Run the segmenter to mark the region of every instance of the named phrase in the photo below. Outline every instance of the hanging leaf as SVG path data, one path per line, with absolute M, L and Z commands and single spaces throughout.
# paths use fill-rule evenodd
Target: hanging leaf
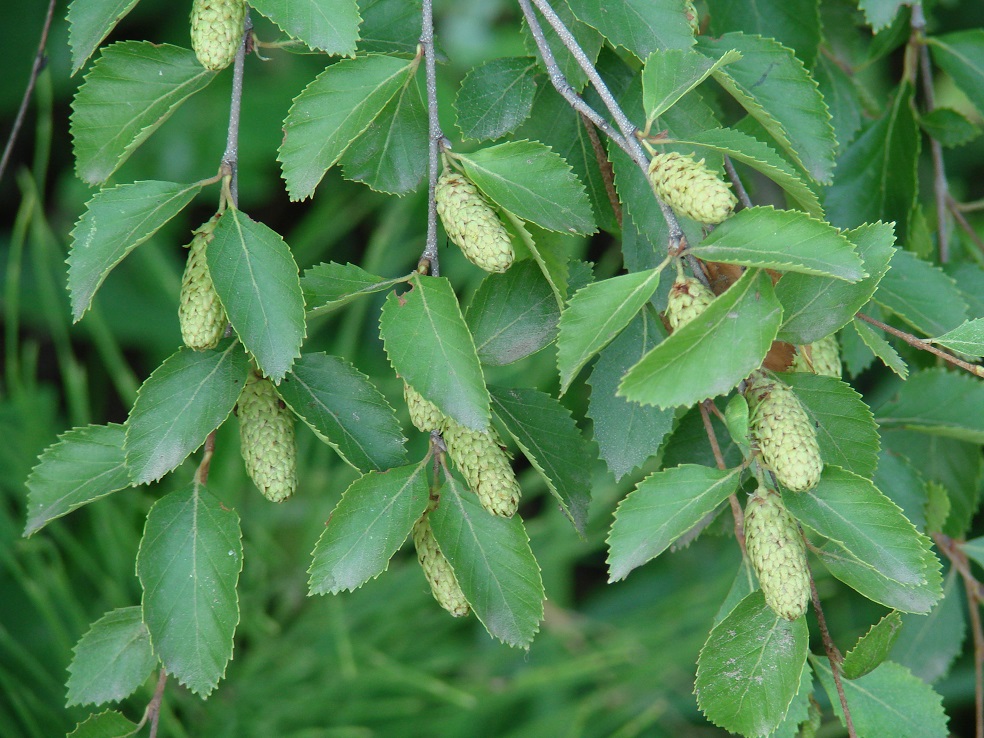
M 773 39 L 739 33 L 727 33 L 717 39 L 699 37 L 697 50 L 717 60 L 735 49 L 743 55 L 741 61 L 714 72 L 714 77 L 776 141 L 782 149 L 816 181 L 825 184 L 831 181 L 836 146 L 828 109 L 812 77 L 792 51 Z
M 776 210 L 772 206 L 744 208 L 717 227 L 697 246 L 688 251 L 702 260 L 774 269 L 837 278 L 852 283 L 857 282 L 868 275 L 864 272 L 862 262 L 849 240 L 827 223 L 793 210 Z
M 686 465 L 654 473 L 638 484 L 634 490 L 619 504 L 608 540 L 609 583 L 625 579 L 629 572 L 659 555 L 737 490 L 740 479 L 741 468 L 722 470 L 693 465 Z
M 859 319 L 855 318 L 846 330 L 849 331 L 853 330 L 868 349 L 884 364 L 904 380 L 908 377 L 908 367 L 894 348 L 888 342 L 881 333 L 869 324 Z M 860 372 L 853 372 L 854 376 Z
M 773 39 L 794 50 L 807 69 L 811 69 L 817 59 L 822 27 L 819 3 L 815 0 L 759 0 L 751 7 L 743 0 L 716 0 L 710 18 L 709 34 L 717 36 L 735 30 Z
M 346 178 L 364 183 L 374 190 L 391 194 L 404 195 L 416 189 L 422 180 L 427 167 L 427 114 L 419 87 L 414 80 L 410 81 L 390 100 L 365 132 L 348 147 L 340 160 Z
M 427 507 L 429 496 L 428 470 L 430 461 L 429 457 L 419 464 L 394 468 L 384 472 L 371 472 L 357 480 L 345 491 L 331 515 L 314 549 L 309 582 L 310 594 L 338 593 L 347 590 L 353 591 L 386 570 L 390 559 L 400 548 Z
M 887 428 L 903 428 L 980 444 L 984 443 L 984 383 L 966 374 L 940 369 L 928 369 L 915 374 L 905 383 L 901 385 L 895 398 L 878 409 L 878 423 Z
M 134 249 L 146 241 L 187 206 L 202 188 L 200 184 L 186 185 L 168 182 L 146 181 L 116 187 L 97 193 L 72 231 L 72 245 L 68 259 L 69 269 L 68 286 L 71 293 L 73 319 L 77 322 L 89 308 L 94 295 L 110 271 Z
M 519 516 L 505 518 L 489 514 L 471 493 L 449 476 L 441 492 L 440 504 L 429 516 L 434 535 L 473 611 L 492 636 L 511 646 L 527 647 L 538 630 L 543 611 L 544 592 L 539 567 L 530 548 L 526 532 Z
M 301 278 L 300 282 L 309 317 L 316 317 L 337 309 L 362 296 L 386 290 L 404 280 L 404 278 L 388 279 L 367 272 L 357 265 L 327 262 L 308 269 Z
M 73 101 L 70 131 L 73 140 L 77 175 L 88 184 L 99 184 L 106 181 L 153 132 L 189 97 L 207 86 L 216 75 L 201 65 L 193 51 L 169 45 L 140 41 L 125 41 L 105 48 L 87 75 Z
M 465 319 L 474 338 L 479 358 L 484 365 L 499 366 L 515 362 L 541 350 L 555 339 L 560 312 L 550 286 L 535 261 L 528 259 L 515 264 L 504 273 L 488 275 L 477 290 L 466 312 Z
M 966 633 L 966 617 L 967 609 L 962 596 L 962 579 L 955 569 L 951 569 L 944 582 L 943 596 L 927 615 L 903 614 L 901 631 L 890 654 L 891 660 L 907 668 L 917 677 L 930 684 L 934 683 L 947 674 L 961 652 Z
M 108 710 L 98 714 L 91 715 L 84 722 L 80 723 L 72 733 L 68 734 L 69 738 L 127 738 L 138 731 L 138 726 L 123 716 L 120 712 Z
M 650 299 L 658 287 L 661 269 L 650 270 L 622 275 L 591 284 L 574 294 L 560 318 L 557 344 L 558 350 L 558 365 L 561 381 L 561 393 L 566 392 L 579 371 L 627 325 Z
M 631 401 L 662 407 L 689 406 L 704 399 L 725 393 L 734 387 L 760 365 L 775 338 L 782 316 L 782 309 L 775 297 L 770 279 L 764 271 L 748 270 L 725 293 L 716 298 L 703 314 L 678 329 L 628 371 L 619 387 L 619 395 Z
M 857 679 L 871 672 L 887 659 L 902 630 L 901 614 L 896 611 L 890 613 L 884 617 L 876 624 L 856 643 L 855 647 L 845 654 L 842 666 L 843 674 L 846 679 Z
M 854 316 L 869 300 L 887 271 L 894 250 L 892 246 L 895 239 L 892 224 L 873 223 L 842 233 L 852 243 L 864 264 L 864 269 L 870 276 L 852 285 L 842 280 L 795 273 L 786 275 L 777 283 L 775 291 L 783 307 L 783 323 L 778 336 L 779 340 L 801 345 L 811 343 L 833 333 L 852 321 Z
M 564 25 L 571 33 L 589 61 L 594 64 L 598 61 L 599 53 L 604 44 L 604 37 L 594 28 L 575 17 L 570 4 L 565 2 L 556 4 L 553 9 Z M 541 20 L 540 25 L 547 43 L 562 74 L 576 91 L 581 91 L 587 83 L 588 77 L 577 60 L 550 24 Z M 542 71 L 547 71 L 538 47 L 524 19 L 522 30 L 525 48 L 529 54 L 536 57 Z
M 729 731 L 751 736 L 768 735 L 782 721 L 799 689 L 808 651 L 809 633 L 804 617 L 790 622 L 777 616 L 765 603 L 762 593 L 757 591 L 750 594 L 737 605 L 726 618 L 713 628 L 699 656 L 695 690 L 699 707 L 711 722 Z
M 359 0 L 359 10 L 363 20 L 360 30 L 361 38 L 358 50 L 369 53 L 401 54 L 412 57 L 416 52 L 421 32 L 421 0 Z
M 669 0 L 626 0 L 618 3 L 602 4 L 592 0 L 569 0 L 569 5 L 579 19 L 595 28 L 613 44 L 622 46 L 643 60 L 652 52 L 662 49 L 686 49 L 694 44 L 693 32 L 680 3 Z
M 103 426 L 92 425 L 68 431 L 60 436 L 58 442 L 46 448 L 27 480 L 28 496 L 27 521 L 24 532 L 25 537 L 37 532 L 51 521 L 100 498 L 131 485 L 123 451 L 125 427 L 116 423 Z
M 601 456 L 618 481 L 656 453 L 667 434 L 673 429 L 674 411 L 629 402 L 617 395 L 618 385 L 625 373 L 666 336 L 662 324 L 647 310 L 643 310 L 609 346 L 602 351 L 588 381 L 591 391 L 588 413 L 593 422 L 594 439 L 599 447 Z
M 70 674 L 67 684 L 67 706 L 122 701 L 144 683 L 156 665 L 157 660 L 151 648 L 150 635 L 142 619 L 141 607 L 135 606 L 112 610 L 95 622 L 75 647 L 73 660 L 68 669 Z
M 497 139 L 512 132 L 528 118 L 532 109 L 536 86 L 535 75 L 537 71 L 535 60 L 530 57 L 508 57 L 490 61 L 471 69 L 462 81 L 454 105 L 457 116 L 457 124 L 464 138 L 480 141 Z
M 642 76 L 643 102 L 648 122 L 659 117 L 685 95 L 704 81 L 716 70 L 741 59 L 741 54 L 737 52 L 727 53 L 717 60 L 710 59 L 689 48 L 682 49 L 666 49 L 655 51 L 646 58 Z
M 395 292 L 388 295 L 380 317 L 380 330 L 386 352 L 395 371 L 423 397 L 437 405 L 444 414 L 475 430 L 486 430 L 489 420 L 489 396 L 471 335 L 462 316 L 456 296 L 447 279 L 415 275 L 409 281 L 411 289 L 398 296 Z
M 977 357 L 984 357 L 984 318 L 978 318 L 964 322 L 952 330 L 931 340 L 931 342 L 962 353 Z
M 984 30 L 978 28 L 937 36 L 930 36 L 927 41 L 934 60 L 953 80 L 960 89 L 970 100 L 980 113 L 984 115 Z
M 363 472 L 388 469 L 406 462 L 405 439 L 395 413 L 381 393 L 371 384 L 368 378 L 343 359 L 322 353 L 313 353 L 300 356 L 278 388 L 281 398 L 320 438 L 331 446 L 349 464 Z
M 276 232 L 234 208 L 229 208 L 220 217 L 206 251 L 209 273 L 229 320 L 246 349 L 252 354 L 260 368 L 275 384 L 280 382 L 300 354 L 300 347 L 306 333 L 304 305 L 296 264 L 288 246 Z
M 390 100 L 406 83 L 413 68 L 408 61 L 385 55 L 372 54 L 337 62 L 318 75 L 295 99 L 284 123 L 284 140 L 280 147 L 278 159 L 282 165 L 283 175 L 291 201 L 302 200 L 311 196 L 329 168 L 335 164 L 353 141 L 368 128 Z
M 91 0 L 87 3 L 69 3 L 67 20 L 69 24 L 69 44 L 72 50 L 72 75 L 78 72 L 112 30 L 130 11 L 139 0 Z
M 150 510 L 137 558 L 137 574 L 143 588 L 142 611 L 155 651 L 166 671 L 196 694 L 207 697 L 222 678 L 233 651 L 233 636 L 239 620 L 239 606 L 236 588 L 243 561 L 239 515 L 226 507 L 203 486 L 198 483 L 160 498 Z
M 587 234 L 595 231 L 591 209 L 583 186 L 573 174 L 569 165 L 547 146 L 534 141 L 513 141 L 482 149 L 467 155 L 458 155 L 457 160 L 466 174 L 486 196 L 500 207 L 521 218 L 532 222 L 548 230 L 564 233 Z
M 125 448 L 127 466 L 134 484 L 142 484 L 157 480 L 175 468 L 205 442 L 207 436 L 227 418 L 238 400 L 249 369 L 248 360 L 238 342 L 229 340 L 214 350 L 199 352 L 184 347 L 169 358 L 151 374 L 141 387 L 127 422 Z
M 541 475 L 566 516 L 570 519 L 579 533 L 584 534 L 591 488 L 590 476 L 582 461 L 592 455 L 567 409 L 551 396 L 537 390 L 516 388 L 509 389 L 492 387 L 490 391 L 495 412 L 533 466 Z
M 291 37 L 301 40 L 309 47 L 331 54 L 347 56 L 354 55 L 359 34 L 360 15 L 356 0 L 251 0 L 250 5 L 273 22 Z
M 926 134 L 940 142 L 944 147 L 953 148 L 961 146 L 977 138 L 982 132 L 981 126 L 977 123 L 971 121 L 961 113 L 951 108 L 939 107 L 920 116 L 919 125 Z

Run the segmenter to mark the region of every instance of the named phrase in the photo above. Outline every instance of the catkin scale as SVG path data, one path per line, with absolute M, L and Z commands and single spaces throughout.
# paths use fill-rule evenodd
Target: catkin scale
M 729 186 L 705 166 L 703 160 L 695 161 L 692 157 L 673 152 L 654 154 L 649 166 L 648 173 L 656 194 L 677 213 L 696 221 L 712 225 L 721 223 L 732 214 L 737 201 Z
M 471 262 L 488 272 L 499 273 L 506 271 L 513 263 L 514 253 L 509 235 L 495 211 L 486 201 L 476 186 L 461 174 L 445 171 L 438 180 L 435 192 L 436 207 L 450 240 L 456 244 Z
M 191 15 L 191 36 L 192 46 L 200 63 L 208 70 L 217 71 L 224 69 L 232 63 L 242 41 L 246 10 L 246 6 L 243 0 L 194 0 Z
M 296 487 L 296 450 L 293 415 L 283 403 L 270 380 L 250 372 L 237 404 L 237 409 L 240 425 L 241 452 L 247 472 L 254 483 L 267 498 L 274 502 L 282 502 L 292 495 Z

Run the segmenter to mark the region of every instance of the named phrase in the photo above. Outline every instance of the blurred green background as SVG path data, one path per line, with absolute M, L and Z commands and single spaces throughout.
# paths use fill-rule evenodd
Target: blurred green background
M 306 429 L 299 427 L 300 489 L 288 505 L 272 506 L 249 483 L 241 467 L 235 421 L 220 431 L 209 487 L 242 517 L 246 561 L 240 584 L 242 616 L 227 677 L 207 702 L 170 683 L 165 697 L 161 735 L 320 738 L 384 736 L 701 736 L 721 733 L 702 720 L 692 693 L 697 654 L 739 565 L 739 551 L 724 526 L 703 535 L 698 545 L 661 557 L 618 584 L 607 586 L 604 540 L 616 502 L 644 475 L 641 470 L 617 485 L 601 463 L 595 464 L 590 534 L 580 541 L 530 468 L 520 468 L 525 517 L 549 598 L 541 632 L 527 653 L 494 643 L 474 618 L 456 622 L 435 604 L 409 546 L 394 559 L 388 572 L 354 594 L 309 598 L 306 593 L 308 558 L 327 517 L 354 474 Z M 0 734 L 6 738 L 55 736 L 70 731 L 90 710 L 63 706 L 70 651 L 92 621 L 111 609 L 140 603 L 134 561 L 146 513 L 155 499 L 191 477 L 191 461 L 160 484 L 118 492 L 23 540 L 26 478 L 38 453 L 67 428 L 90 423 L 124 422 L 139 383 L 181 343 L 175 306 L 190 231 L 209 217 L 218 201 L 215 187 L 112 272 L 84 320 L 71 326 L 64 265 L 71 228 L 93 191 L 74 176 L 69 130 L 70 100 L 84 73 L 70 76 L 65 2 L 58 2 L 47 64 L 0 192 L 0 254 L 4 325 L 0 414 Z M 409 272 L 423 245 L 426 203 L 420 193 L 402 198 L 382 196 L 331 171 L 312 202 L 289 203 L 275 158 L 289 101 L 325 66 L 321 58 L 272 50 L 247 61 L 240 163 L 241 208 L 284 235 L 302 269 L 326 260 L 357 263 L 375 273 L 392 276 Z M 183 107 L 121 168 L 114 183 L 151 179 L 191 181 L 214 175 L 224 146 L 231 74 L 227 73 Z M 439 41 L 449 61 L 440 71 L 444 131 L 456 139 L 451 101 L 461 76 L 476 62 L 524 52 L 515 4 L 499 0 L 451 0 L 437 4 Z M 312 324 L 307 348 L 343 355 L 372 377 L 394 406 L 402 407 L 401 390 L 382 353 L 377 322 L 381 295 Z M 36 0 L 7 0 L 0 35 L 6 68 L 0 86 L 0 133 L 5 139 L 28 77 L 47 3 Z M 188 45 L 187 3 L 143 0 L 107 40 L 142 39 Z M 821 574 L 818 582 L 836 640 L 845 651 L 884 612 Z M 973 707 L 973 666 L 966 656 L 937 688 L 944 694 L 954 734 L 962 734 Z M 491 382 L 557 389 L 553 348 L 490 374 Z M 482 275 L 454 250 L 442 248 L 442 268 L 467 302 Z M 979 145 L 952 169 L 959 196 L 981 196 Z M 579 246 L 603 277 L 619 268 L 620 255 L 604 234 Z M 128 716 L 138 720 L 153 691 L 153 679 L 122 706 Z M 583 418 L 588 392 L 582 381 L 567 396 L 576 417 Z M 940 15 L 958 29 L 976 22 L 954 5 Z M 266 40 L 280 35 L 261 20 L 256 31 Z M 898 61 L 890 58 L 882 71 L 892 80 Z M 423 434 L 414 434 L 415 454 L 424 452 Z M 822 735 L 839 735 L 839 725 L 827 725 Z

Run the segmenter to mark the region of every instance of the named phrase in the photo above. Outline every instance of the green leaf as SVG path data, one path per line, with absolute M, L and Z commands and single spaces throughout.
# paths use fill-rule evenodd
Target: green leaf
M 421 0 L 359 0 L 359 9 L 363 20 L 360 31 L 362 37 L 358 47 L 360 51 L 371 53 L 403 54 L 411 57 L 415 54 L 421 33 Z
M 490 515 L 466 489 L 449 476 L 442 490 L 439 506 L 429 516 L 435 538 L 453 570 L 461 589 L 476 615 L 491 635 L 511 646 L 526 647 L 539 629 L 539 622 L 543 616 L 544 591 L 539 568 L 531 550 L 526 532 L 519 516 L 508 518 Z
M 647 120 L 652 121 L 659 117 L 689 92 L 706 80 L 717 69 L 742 59 L 739 52 L 727 53 L 717 60 L 711 60 L 689 48 L 656 50 L 646 58 L 642 78 L 643 103 Z
M 584 534 L 591 488 L 590 474 L 584 463 L 592 454 L 569 412 L 560 402 L 548 394 L 532 389 L 492 387 L 490 391 L 496 414 L 532 465 L 541 475 L 566 516 L 570 519 L 579 533 Z
M 905 457 L 917 467 L 924 478 L 929 482 L 935 482 L 945 489 L 952 505 L 943 532 L 952 538 L 964 538 L 977 509 L 981 479 L 984 474 L 984 460 L 980 452 L 980 445 L 936 435 L 928 435 L 922 432 L 887 429 L 882 432 L 883 443 L 889 448 Z
M 688 249 L 690 253 L 704 260 L 758 267 L 838 278 L 853 283 L 866 277 L 861 260 L 855 252 L 851 242 L 826 222 L 814 219 L 803 213 L 791 210 L 775 210 L 772 206 L 744 208 L 717 227 L 698 246 Z
M 715 615 L 714 624 L 716 626 L 733 611 L 736 606 L 750 594 L 759 589 L 756 575 L 750 561 L 747 556 L 742 558 L 734 580 L 724 600 Z
M 115 187 L 98 193 L 88 202 L 86 210 L 72 231 L 72 244 L 68 259 L 69 269 L 68 286 L 71 296 L 73 319 L 77 322 L 90 306 L 94 295 L 110 271 L 134 249 L 146 241 L 187 206 L 202 188 L 200 184 L 186 185 L 168 182 L 144 181 Z
M 118 702 L 130 695 L 148 678 L 157 663 L 151 647 L 149 632 L 143 622 L 140 606 L 113 609 L 95 622 L 74 648 L 74 656 L 69 668 L 70 675 L 67 684 L 67 705 L 101 704 L 107 702 Z
M 828 218 L 833 225 L 844 228 L 853 228 L 873 220 L 894 221 L 900 239 L 906 238 L 908 221 L 917 193 L 917 173 L 916 168 L 920 147 L 920 138 L 912 105 L 913 91 L 911 84 L 903 83 L 882 116 L 839 155 L 837 166 L 837 175 L 833 184 L 827 191 L 824 203 Z
M 818 49 L 821 39 L 821 17 L 817 0 L 716 0 L 710 15 L 710 35 L 718 36 L 732 30 L 774 39 L 795 51 L 797 56 L 808 69 L 813 67 L 818 55 Z
M 404 280 L 405 278 L 389 279 L 368 273 L 357 265 L 326 262 L 311 268 L 305 272 L 300 282 L 309 317 L 316 317 L 337 309 L 360 297 L 385 290 Z
M 887 659 L 902 630 L 901 613 L 894 611 L 884 617 L 868 631 L 866 635 L 859 639 L 854 648 L 845 654 L 842 666 L 845 679 L 857 679 L 871 672 Z
M 425 511 L 430 496 L 427 475 L 430 457 L 417 464 L 394 468 L 384 472 L 371 472 L 357 480 L 345 491 L 331 515 L 314 549 L 309 582 L 310 594 L 336 593 L 347 590 L 353 591 L 386 570 L 390 560 L 404 543 L 414 524 Z
M 804 617 L 790 622 L 775 615 L 765 603 L 763 593 L 756 591 L 749 595 L 736 606 L 727 617 L 712 629 L 699 656 L 695 690 L 699 707 L 712 723 L 729 731 L 751 736 L 764 736 L 776 728 L 783 719 L 799 689 L 808 651 L 809 634 Z
M 364 375 L 343 359 L 323 353 L 309 353 L 301 356 L 278 388 L 281 398 L 322 440 L 333 448 L 348 463 L 360 471 L 383 470 L 406 463 L 405 439 L 395 413 L 386 400 Z
M 107 710 L 101 713 L 91 715 L 83 722 L 78 724 L 75 730 L 69 734 L 69 738 L 125 738 L 132 735 L 138 730 L 138 726 L 123 716 L 120 712 Z
M 906 251 L 899 250 L 893 255 L 889 269 L 874 296 L 876 302 L 897 315 L 914 328 L 930 336 L 939 335 L 955 328 L 967 320 L 966 305 L 954 281 L 940 269 Z
M 927 501 L 927 491 L 925 483 L 918 471 L 907 459 L 884 448 L 879 455 L 878 467 L 873 478 L 874 485 L 900 507 L 905 515 L 920 532 L 925 532 L 926 519 L 925 512 Z
M 127 423 L 125 444 L 126 462 L 133 482 L 138 485 L 158 480 L 176 467 L 203 444 L 209 434 L 223 423 L 234 407 L 243 387 L 249 367 L 248 360 L 237 341 L 228 341 L 215 350 L 198 352 L 184 347 L 170 357 L 149 376 L 140 389 Z
M 976 562 L 979 566 L 984 567 L 984 537 L 979 537 L 962 543 L 960 547 L 969 558 Z
M 883 364 L 889 368 L 904 380 L 908 377 L 908 367 L 897 352 L 885 338 L 868 323 L 856 318 L 849 324 L 861 340 Z
M 389 56 L 373 54 L 340 61 L 328 67 L 296 97 L 284 123 L 284 140 L 280 147 L 278 159 L 282 165 L 283 175 L 291 201 L 301 200 L 311 196 L 325 174 L 339 159 L 353 141 L 368 128 L 390 100 L 408 82 L 413 65 L 407 61 Z
M 811 343 L 833 333 L 852 321 L 856 312 L 869 301 L 886 272 L 894 250 L 892 246 L 895 239 L 892 224 L 873 223 L 842 233 L 852 244 L 864 263 L 864 269 L 870 276 L 852 285 L 842 280 L 801 274 L 787 274 L 777 283 L 775 291 L 783 307 L 783 324 L 778 335 L 779 340 L 801 345 Z
M 843 682 L 843 687 L 854 726 L 859 736 L 881 736 L 904 735 L 908 738 L 948 738 L 947 718 L 943 710 L 941 697 L 928 685 L 914 676 L 903 666 L 888 662 L 866 676 L 856 680 Z M 843 713 L 830 669 L 825 660 L 814 658 L 812 662 L 837 715 L 843 719 Z
M 961 113 L 951 108 L 939 107 L 919 117 L 919 125 L 926 134 L 940 142 L 944 147 L 953 148 L 961 146 L 977 138 L 982 132 L 981 126 L 977 123 L 971 121 Z
M 820 709 L 813 697 L 813 676 L 812 671 L 808 662 L 802 673 L 798 691 L 781 723 L 769 736 L 769 738 L 803 738 L 807 729 L 807 721 L 811 719 L 811 715 L 815 714 L 815 725 L 819 727 L 821 719 Z M 803 732 L 800 731 L 803 724 Z
M 462 81 L 454 105 L 457 116 L 457 124 L 464 138 L 480 141 L 497 139 L 516 130 L 530 115 L 537 86 L 534 78 L 537 71 L 536 61 L 530 57 L 508 57 L 492 60 L 471 69 Z
M 934 61 L 945 71 L 981 114 L 984 114 L 984 30 L 978 28 L 959 32 L 939 36 L 932 36 L 927 39 Z
M 189 97 L 208 85 L 216 73 L 204 69 L 192 50 L 140 41 L 126 41 L 106 47 L 89 72 L 74 99 L 70 130 L 74 147 L 77 175 L 90 185 L 105 182 L 148 137 Z
M 715 299 L 705 312 L 689 323 L 681 327 L 651 351 L 626 374 L 619 388 L 619 394 L 630 401 L 662 407 L 688 406 L 707 398 L 726 393 L 760 365 L 775 338 L 782 317 L 782 309 L 775 297 L 770 278 L 762 270 L 748 270 L 726 292 Z
M 300 348 L 306 333 L 304 301 L 299 282 L 298 269 L 288 246 L 279 235 L 264 224 L 254 221 L 241 211 L 230 207 L 219 219 L 206 251 L 209 273 L 231 324 L 245 347 L 253 356 L 262 371 L 276 384 L 285 376 L 300 353 Z
M 956 351 L 976 357 L 984 357 L 984 318 L 977 318 L 963 323 L 956 328 L 944 334 L 930 340 L 935 343 Z
M 563 308 L 569 288 L 569 253 L 568 243 L 573 237 L 564 234 L 554 233 L 542 229 L 531 223 L 525 222 L 505 211 L 504 223 L 514 242 L 519 241 L 530 253 L 534 261 L 538 264 L 554 295 L 559 311 Z
M 809 494 L 786 494 L 782 497 L 787 508 L 801 523 L 820 535 L 837 544 L 839 554 L 852 558 L 884 577 L 901 585 L 920 599 L 919 603 L 905 603 L 887 602 L 862 591 L 868 597 L 899 610 L 925 612 L 941 596 L 939 562 L 931 550 L 931 542 L 907 520 L 900 509 L 868 480 L 837 467 L 827 466 L 817 487 Z M 912 609 L 916 604 L 924 609 Z M 831 570 L 839 578 L 837 571 Z
M 627 0 L 623 2 L 606 4 L 591 0 L 569 0 L 569 5 L 579 19 L 600 31 L 612 44 L 622 46 L 641 59 L 647 58 L 652 52 L 662 49 L 687 49 L 694 44 L 693 33 L 681 3 L 670 0 Z
M 584 188 L 564 160 L 547 146 L 535 141 L 513 141 L 482 149 L 467 155 L 458 155 L 457 160 L 466 174 L 488 198 L 506 211 L 548 230 L 564 233 L 587 234 L 595 231 L 592 212 Z
M 816 218 L 823 218 L 823 212 L 816 194 L 793 167 L 767 144 L 739 130 L 727 128 L 712 128 L 684 138 L 675 136 L 667 140 L 675 144 L 691 144 L 724 154 L 753 168 L 771 179 L 782 188 L 807 213 Z
M 836 378 L 804 372 L 787 372 L 780 376 L 794 390 L 816 431 L 822 459 L 827 464 L 841 467 L 855 474 L 870 478 L 878 465 L 878 453 L 880 444 L 877 426 L 870 410 L 861 397 L 853 388 Z
M 235 511 L 226 507 L 203 486 L 196 484 L 162 497 L 150 510 L 137 558 L 137 574 L 143 588 L 143 618 L 149 631 L 154 649 L 166 671 L 196 694 L 204 697 L 211 693 L 225 672 L 226 665 L 232 657 L 234 632 L 239 621 L 239 606 L 236 588 L 243 561 L 239 518 Z
M 858 90 L 853 78 L 834 61 L 821 55 L 813 71 L 814 76 L 825 101 L 829 106 L 836 139 L 841 150 L 851 143 L 862 124 L 862 110 L 864 110 Z
M 714 73 L 715 78 L 765 129 L 786 153 L 818 182 L 829 183 L 833 172 L 836 143 L 828 109 L 812 77 L 794 53 L 775 40 L 741 33 L 726 33 L 718 39 L 699 37 L 697 50 L 713 58 L 720 58 L 734 49 L 742 54 L 742 60 Z
M 608 540 L 609 583 L 624 579 L 629 572 L 658 556 L 737 490 L 741 474 L 741 468 L 722 470 L 693 465 L 685 465 L 654 473 L 642 481 L 618 506 Z
M 414 80 L 410 80 L 386 105 L 367 130 L 347 148 L 340 160 L 346 178 L 364 183 L 374 190 L 391 194 L 403 195 L 415 190 L 420 183 L 427 168 L 427 115 L 420 89 Z
M 486 365 L 499 366 L 515 362 L 541 350 L 555 340 L 560 312 L 550 285 L 534 260 L 525 260 L 515 264 L 504 273 L 488 275 L 477 290 L 466 312 L 465 319 L 474 339 L 479 359 Z
M 489 422 L 489 396 L 473 340 L 462 316 L 456 295 L 447 279 L 415 275 L 410 280 L 411 289 L 398 296 L 395 292 L 388 295 L 380 316 L 380 330 L 386 352 L 395 371 L 421 395 L 438 406 L 443 413 L 465 426 L 477 430 L 486 430 Z
M 575 293 L 560 318 L 558 340 L 558 366 L 561 382 L 561 393 L 566 392 L 579 371 L 602 349 L 611 342 L 638 313 L 654 294 L 659 284 L 661 268 L 626 274 L 591 284 Z
M 864 12 L 867 24 L 871 26 L 873 31 L 877 33 L 891 24 L 897 14 L 900 7 L 905 4 L 905 0 L 858 0 L 858 7 Z
M 899 388 L 895 398 L 878 409 L 878 423 L 887 428 L 903 428 L 980 444 L 984 443 L 984 383 L 966 374 L 940 369 L 928 369 L 915 374 Z
M 67 20 L 69 24 L 69 44 L 72 50 L 72 75 L 78 72 L 120 20 L 124 18 L 139 0 L 91 0 L 83 3 L 73 2 L 69 4 Z
M 250 5 L 273 22 L 292 38 L 299 39 L 311 48 L 335 55 L 354 55 L 359 34 L 360 15 L 356 0 L 251 0 Z
M 890 656 L 891 660 L 907 668 L 916 676 L 927 683 L 934 683 L 947 674 L 956 658 L 961 654 L 966 632 L 965 614 L 967 610 L 962 598 L 963 580 L 952 567 L 944 582 L 943 597 L 927 615 L 908 614 L 903 616 L 903 627 Z
M 23 536 L 30 536 L 53 520 L 106 495 L 131 486 L 123 450 L 125 427 L 116 423 L 102 426 L 92 425 L 71 430 L 59 436 L 59 440 L 44 451 L 25 483 L 28 489 L 27 520 Z
M 600 455 L 618 481 L 656 453 L 667 434 L 673 429 L 674 411 L 631 403 L 616 395 L 618 385 L 625 373 L 664 337 L 664 329 L 648 310 L 643 310 L 609 346 L 602 351 L 588 381 L 591 386 L 591 393 L 588 414 L 593 422 L 594 439 L 600 448 Z

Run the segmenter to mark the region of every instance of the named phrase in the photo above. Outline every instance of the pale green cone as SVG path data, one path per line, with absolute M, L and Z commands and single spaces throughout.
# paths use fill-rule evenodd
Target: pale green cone
M 444 441 L 452 460 L 485 509 L 493 514 L 505 517 L 514 515 L 518 507 L 520 489 L 507 454 L 500 446 L 496 437 L 490 433 L 471 430 L 448 418 L 443 433 Z
M 514 253 L 509 235 L 495 211 L 486 201 L 475 185 L 461 174 L 445 171 L 438 180 L 435 192 L 437 211 L 449 237 L 472 263 L 488 272 L 504 272 L 512 265 Z
M 779 482 L 792 491 L 800 492 L 812 489 L 819 480 L 823 466 L 814 427 L 798 399 L 788 386 L 762 372 L 757 372 L 749 379 L 745 395 L 752 412 L 751 432 L 753 440 L 760 451 L 765 464 L 774 472 Z
M 237 404 L 237 409 L 240 427 L 241 452 L 248 475 L 266 498 L 274 502 L 282 502 L 292 495 L 296 487 L 296 450 L 293 415 L 280 398 L 273 384 L 267 379 L 250 372 Z
M 243 38 L 246 7 L 244 0 L 194 0 L 191 16 L 191 36 L 192 46 L 200 63 L 207 69 L 214 71 L 225 69 L 234 59 Z
M 413 526 L 413 538 L 419 563 L 430 586 L 435 600 L 455 618 L 469 615 L 470 607 L 445 556 L 441 551 L 433 533 L 427 512 Z
M 737 201 L 728 184 L 723 181 L 705 166 L 703 160 L 695 161 L 692 157 L 673 152 L 654 154 L 649 166 L 649 176 L 657 195 L 677 213 L 696 221 L 707 224 L 720 224 L 732 214 Z
M 673 332 L 685 325 L 703 313 L 715 298 L 714 294 L 698 280 L 692 277 L 681 276 L 677 277 L 669 292 L 667 308 L 665 315 Z
M 838 343 L 835 337 L 832 335 L 810 344 L 810 360 L 808 361 L 801 347 L 797 348 L 793 364 L 791 368 L 795 371 L 808 372 L 839 378 L 842 376 L 842 367 Z
M 422 432 L 430 432 L 441 428 L 444 421 L 444 415 L 434 404 L 425 399 L 408 384 L 404 381 L 404 395 L 413 425 Z
M 759 488 L 746 505 L 744 524 L 746 551 L 758 578 L 766 602 L 775 613 L 786 620 L 794 621 L 806 612 L 810 596 L 810 587 L 805 545 L 795 520 L 784 507 L 780 496 L 773 490 Z
M 223 336 L 227 325 L 227 317 L 216 292 L 206 262 L 206 247 L 211 240 L 216 221 L 213 219 L 196 231 L 190 247 L 182 282 L 179 304 L 179 320 L 184 344 L 195 350 L 205 350 L 214 348 Z

